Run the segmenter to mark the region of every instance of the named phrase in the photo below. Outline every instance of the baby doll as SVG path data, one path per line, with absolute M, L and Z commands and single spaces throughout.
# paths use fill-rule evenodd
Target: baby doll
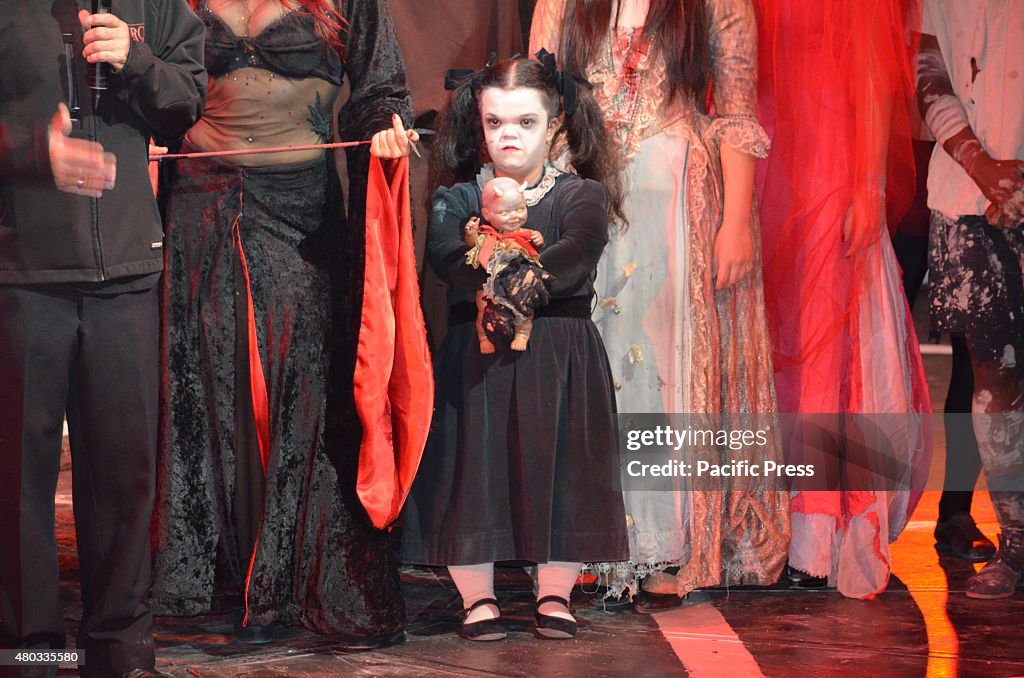
M 477 320 L 476 329 L 482 355 L 494 353 L 496 349 L 486 331 L 502 324 L 499 320 L 485 321 L 485 316 L 510 315 L 514 333 L 511 344 L 512 350 L 525 352 L 532 329 L 533 310 L 547 301 L 548 297 L 544 282 L 550 278 L 540 267 L 538 250 L 545 245 L 540 232 L 520 227 L 526 222 L 527 208 L 523 187 L 509 177 L 496 177 L 485 184 L 481 195 L 483 223 L 476 216 L 469 219 L 465 227 L 465 242 L 471 248 L 467 255 L 467 263 L 474 267 L 483 267 L 489 275 L 483 289 L 476 293 Z

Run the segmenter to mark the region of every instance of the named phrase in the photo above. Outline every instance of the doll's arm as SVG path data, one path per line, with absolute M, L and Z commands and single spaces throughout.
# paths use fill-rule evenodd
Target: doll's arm
M 479 218 L 474 216 L 469 219 L 464 228 L 464 241 L 468 247 L 472 248 L 477 246 L 478 242 L 479 230 L 480 222 Z

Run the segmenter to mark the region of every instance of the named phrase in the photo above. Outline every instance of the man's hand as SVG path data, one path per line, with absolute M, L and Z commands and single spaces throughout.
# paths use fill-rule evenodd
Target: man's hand
M 69 111 L 64 104 L 60 103 L 57 111 L 51 119 L 48 137 L 49 159 L 56 186 L 59 190 L 78 195 L 97 198 L 101 197 L 104 190 L 109 190 L 114 187 L 116 178 L 116 157 L 111 153 L 105 153 L 100 143 L 70 138 L 71 122 Z
M 108 13 L 94 15 L 82 9 L 77 16 L 85 32 L 83 38 L 85 46 L 83 55 L 89 63 L 97 63 L 101 62 L 109 64 L 116 70 L 123 68 L 127 60 L 131 46 L 130 32 L 127 24 L 115 15 Z
M 544 240 L 543 236 L 539 231 L 533 230 L 528 230 L 528 237 L 530 241 L 535 247 L 539 249 L 544 247 Z
M 991 205 L 986 211 L 986 217 L 990 224 L 997 227 L 1012 227 L 1024 222 L 1024 161 L 1016 160 L 995 160 L 985 154 L 974 163 L 970 175 L 985 196 L 991 201 Z
M 984 149 L 969 127 L 944 142 L 943 146 L 955 161 L 960 164 L 991 204 L 986 210 L 985 215 L 990 224 L 997 227 L 1012 227 L 1024 221 L 1024 161 L 1015 159 L 1007 160 L 995 160 Z

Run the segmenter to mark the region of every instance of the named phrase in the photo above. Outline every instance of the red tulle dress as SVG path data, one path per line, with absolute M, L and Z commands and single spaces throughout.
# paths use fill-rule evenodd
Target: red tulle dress
M 772 139 L 771 153 L 758 172 L 764 260 L 764 284 L 780 413 L 877 415 L 904 469 L 900 487 L 921 488 L 931 452 L 925 416 L 931 408 L 918 345 L 885 223 L 896 224 L 914 195 L 914 172 L 909 119 L 913 96 L 906 12 L 898 0 L 757 0 L 760 43 L 759 116 Z M 890 570 L 889 543 L 901 533 L 919 497 L 919 492 L 852 487 L 843 491 L 798 492 L 792 500 L 793 537 L 790 548 L 790 566 L 824 578 L 848 597 L 869 598 L 886 589 Z M 842 235 L 848 211 L 868 216 L 852 223 L 852 240 L 863 243 L 852 251 Z

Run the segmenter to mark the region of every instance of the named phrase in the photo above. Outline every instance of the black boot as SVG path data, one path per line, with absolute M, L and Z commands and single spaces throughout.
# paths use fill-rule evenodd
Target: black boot
M 787 564 L 785 572 L 785 576 L 788 580 L 791 588 L 807 590 L 825 590 L 828 586 L 828 578 L 813 576 L 806 572 L 793 567 Z
M 994 544 L 979 530 L 970 514 L 966 512 L 958 512 L 946 521 L 937 523 L 935 528 L 934 535 L 936 541 L 935 548 L 941 555 L 949 555 L 974 562 L 983 562 L 989 560 L 995 553 L 996 549 Z
M 1012 596 L 1024 577 L 1024 529 L 1005 529 L 999 536 L 999 550 L 980 572 L 970 578 L 966 586 L 966 596 L 977 599 L 998 599 Z

